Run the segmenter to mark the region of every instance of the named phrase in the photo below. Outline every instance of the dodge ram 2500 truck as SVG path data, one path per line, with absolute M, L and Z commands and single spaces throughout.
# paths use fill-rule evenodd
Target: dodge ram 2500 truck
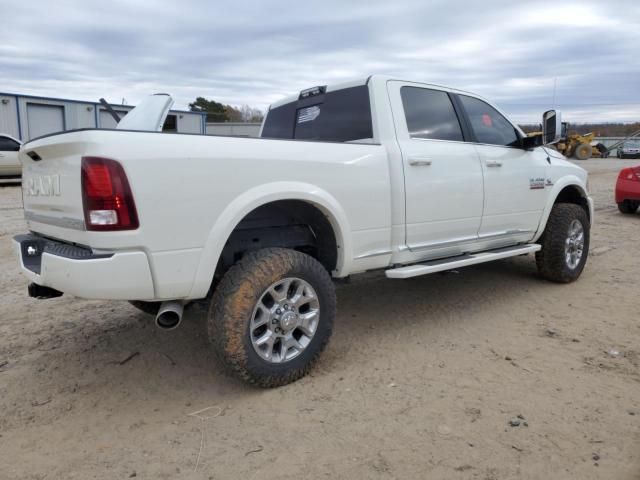
M 373 75 L 360 81 L 308 89 L 270 106 L 261 130 L 261 138 L 237 138 L 151 132 L 160 126 L 169 104 L 161 96 L 131 111 L 115 130 L 87 129 L 56 134 L 29 141 L 22 148 L 24 210 L 29 232 L 15 238 L 15 249 L 32 297 L 49 298 L 66 293 L 85 298 L 126 300 L 155 317 L 159 328 L 176 328 L 185 305 L 204 298 L 208 305 L 208 330 L 213 349 L 227 368 L 249 383 L 270 387 L 292 382 L 305 374 L 323 350 L 331 334 L 336 308 L 333 279 L 382 268 L 390 282 L 533 252 L 540 276 L 556 282 L 571 282 L 579 277 L 587 259 L 593 208 L 587 185 L 587 173 L 546 145 L 559 139 L 560 119 L 553 110 L 543 114 L 543 136 L 528 137 L 490 102 L 470 92 Z

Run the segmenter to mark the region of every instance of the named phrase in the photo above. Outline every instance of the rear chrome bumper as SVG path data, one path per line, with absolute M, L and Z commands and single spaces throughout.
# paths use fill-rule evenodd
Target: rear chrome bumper
M 141 300 L 150 300 L 154 298 L 154 286 L 147 256 L 143 251 L 95 252 L 90 249 L 55 241 L 33 234 L 15 236 L 13 241 L 16 254 L 23 272 L 29 280 L 38 285 L 52 288 L 61 292 L 88 299 Z

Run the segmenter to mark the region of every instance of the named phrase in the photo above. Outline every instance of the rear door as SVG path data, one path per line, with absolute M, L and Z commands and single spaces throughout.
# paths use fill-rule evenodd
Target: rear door
M 453 249 L 476 240 L 482 217 L 483 195 L 482 167 L 473 144 L 465 142 L 462 126 L 456 113 L 450 94 L 443 90 L 393 80 L 388 86 L 396 129 L 396 136 L 402 152 L 405 183 L 406 207 L 406 242 L 410 250 Z
M 537 229 L 547 198 L 547 172 L 549 165 L 546 154 L 539 149 L 527 150 L 520 147 L 521 142 L 518 131 L 499 111 L 481 99 L 465 95 L 458 95 L 459 102 L 466 115 L 472 133 L 475 137 L 475 147 L 481 160 L 484 180 L 484 208 L 481 226 L 478 233 L 480 239 L 495 240 L 496 244 L 513 243 L 529 240 Z

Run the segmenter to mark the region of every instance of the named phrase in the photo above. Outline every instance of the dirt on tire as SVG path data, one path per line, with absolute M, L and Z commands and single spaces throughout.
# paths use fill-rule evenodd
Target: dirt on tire
M 590 241 L 590 223 L 586 212 L 582 206 L 574 204 L 559 203 L 553 206 L 548 220 L 545 231 L 539 241 L 543 248 L 535 254 L 537 268 L 541 276 L 550 281 L 561 283 L 567 283 L 577 280 L 584 269 L 588 256 Z M 584 242 L 583 253 L 579 263 L 575 269 L 570 269 L 565 260 L 565 243 L 570 223 L 576 219 L 580 221 L 584 230 Z
M 331 335 L 336 308 L 336 303 L 334 286 L 328 273 L 321 264 L 308 255 L 297 251 L 279 248 L 269 248 L 248 253 L 224 275 L 213 296 L 208 318 L 208 327 L 209 337 L 218 358 L 232 374 L 251 384 L 262 387 L 275 387 L 290 383 L 306 375 L 324 349 Z M 251 346 L 247 328 L 254 308 L 260 296 L 269 285 L 289 275 L 305 276 L 312 281 L 320 299 L 321 311 L 320 325 L 311 343 L 299 357 L 280 365 L 270 365 L 258 357 Z

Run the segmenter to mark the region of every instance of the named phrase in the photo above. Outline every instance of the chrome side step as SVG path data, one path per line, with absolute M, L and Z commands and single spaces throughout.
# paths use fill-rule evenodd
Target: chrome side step
M 388 278 L 403 279 L 467 266 L 520 255 L 536 252 L 541 250 L 541 246 L 537 244 L 528 244 L 476 253 L 430 261 L 425 263 L 410 265 L 387 270 L 385 273 Z

